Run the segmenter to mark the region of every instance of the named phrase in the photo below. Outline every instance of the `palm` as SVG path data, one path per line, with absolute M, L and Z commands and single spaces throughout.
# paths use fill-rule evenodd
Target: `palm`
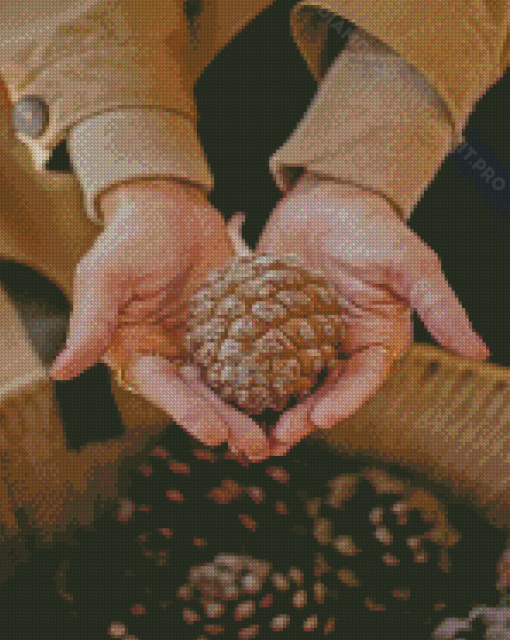
M 183 345 L 183 336 L 187 329 L 188 299 L 215 270 L 223 266 L 227 260 L 235 255 L 237 238 L 222 221 L 220 214 L 209 203 L 202 203 L 196 224 L 189 226 L 191 237 L 187 239 L 180 233 L 176 241 L 169 240 L 171 234 L 160 233 L 165 242 L 155 248 L 153 244 L 148 247 L 149 256 L 142 249 L 135 258 L 131 258 L 125 280 L 130 300 L 119 314 L 119 323 L 103 359 L 119 371 L 129 364 L 130 378 L 142 392 L 149 400 L 169 413 L 176 421 L 193 435 L 208 444 L 218 444 L 227 439 L 232 449 L 245 451 L 251 456 L 257 456 L 256 449 L 267 449 L 265 434 L 258 425 L 247 416 L 226 404 L 203 383 L 196 367 L 189 365 L 181 366 L 177 375 L 168 359 L 189 359 Z M 157 237 L 152 226 L 151 237 L 157 245 Z M 138 230 L 135 235 L 146 236 Z M 113 237 L 119 237 L 113 228 Z
M 319 390 L 282 416 L 276 428 L 276 436 L 284 441 L 295 443 L 314 428 L 311 418 L 321 426 L 331 426 L 355 412 L 377 390 L 387 377 L 395 360 L 403 354 L 413 339 L 412 312 L 415 308 L 431 334 L 444 346 L 465 355 L 478 358 L 488 356 L 472 329 L 461 305 L 442 274 L 437 257 L 427 245 L 399 219 L 391 206 L 381 197 L 351 186 L 312 178 L 306 174 L 288 195 L 279 202 L 259 240 L 256 252 L 295 253 L 302 258 L 304 266 L 321 271 L 335 289 L 345 311 L 343 319 L 346 325 L 345 350 L 350 357 L 344 367 L 332 370 Z M 289 447 L 280 447 L 279 452 L 284 451 Z
M 211 228 L 206 241 L 216 248 L 214 252 L 203 248 L 198 237 L 194 241 L 185 239 L 180 234 L 177 242 L 171 240 L 173 235 L 170 223 L 163 219 L 160 233 L 154 233 L 154 221 L 152 221 L 152 244 L 138 247 L 126 237 L 126 254 L 131 258 L 125 260 L 124 278 L 119 288 L 125 301 L 119 313 L 118 325 L 105 359 L 111 361 L 121 348 L 125 362 L 131 362 L 135 355 L 154 353 L 166 358 L 186 357 L 181 341 L 186 328 L 187 301 L 191 295 L 215 269 L 221 267 L 234 253 L 225 227 Z M 112 228 L 109 244 L 119 257 L 120 243 L 118 229 Z M 127 228 L 126 233 L 135 237 L 145 237 L 139 230 Z M 188 248 L 196 244 L 193 253 Z M 218 215 L 215 211 L 211 218 Z M 108 243 L 108 236 L 103 240 Z M 206 214 L 203 208 L 201 214 Z
M 65 380 L 77 375 L 101 359 L 125 376 L 126 382 L 152 403 L 166 412 L 181 426 L 202 442 L 214 446 L 228 440 L 230 446 L 257 458 L 268 453 L 267 439 L 259 426 L 247 416 L 227 405 L 200 380 L 197 368 L 189 365 L 178 367 L 171 359 L 188 359 L 183 344 L 183 334 L 186 329 L 188 299 L 216 269 L 222 267 L 235 253 L 235 244 L 221 215 L 196 188 L 165 181 L 159 184 L 149 182 L 124 186 L 106 196 L 107 226 L 79 265 L 75 273 L 73 312 L 65 351 L 53 366 L 51 375 Z

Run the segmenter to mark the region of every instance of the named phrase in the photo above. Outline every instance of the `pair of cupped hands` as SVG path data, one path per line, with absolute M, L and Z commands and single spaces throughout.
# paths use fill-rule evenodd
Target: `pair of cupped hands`
M 330 371 L 320 389 L 283 413 L 269 435 L 245 413 L 223 402 L 200 378 L 198 369 L 189 362 L 176 367 L 171 358 L 186 357 L 182 339 L 186 328 L 187 302 L 208 276 L 236 254 L 249 251 L 241 236 L 242 216 L 234 216 L 228 224 L 200 187 L 171 178 L 137 180 L 119 185 L 102 195 L 99 204 L 105 227 L 76 267 L 73 284 L 73 309 L 66 345 L 49 372 L 54 379 L 70 380 L 100 361 L 115 367 L 129 365 L 127 382 L 198 440 L 212 447 L 227 442 L 230 448 L 256 462 L 287 451 L 315 428 L 330 428 L 353 413 L 381 387 L 394 363 L 413 342 L 412 310 L 416 311 L 433 338 L 442 346 L 468 358 L 485 360 L 490 354 L 480 337 L 475 333 L 460 302 L 443 275 L 438 257 L 407 225 L 383 197 L 353 185 L 327 179 L 305 172 L 276 205 L 259 239 L 254 253 L 298 254 L 305 268 L 321 271 L 337 294 L 345 313 L 346 339 L 344 347 L 349 359 Z

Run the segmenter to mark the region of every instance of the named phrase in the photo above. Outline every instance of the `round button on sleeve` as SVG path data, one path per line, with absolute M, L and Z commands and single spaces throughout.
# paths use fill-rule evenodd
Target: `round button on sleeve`
M 34 138 L 40 137 L 47 128 L 49 121 L 49 110 L 47 104 L 39 96 L 25 96 L 18 101 L 13 107 L 11 117 L 12 125 L 17 133 Z

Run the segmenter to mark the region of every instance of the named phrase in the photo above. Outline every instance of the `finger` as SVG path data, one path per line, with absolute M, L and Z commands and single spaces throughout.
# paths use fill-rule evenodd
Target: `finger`
M 123 368 L 130 363 L 139 355 L 156 355 L 170 359 L 186 357 L 186 352 L 182 345 L 182 338 L 186 328 L 183 322 L 176 322 L 174 326 L 162 324 L 123 324 L 118 327 L 109 345 L 107 355 L 114 368 Z
M 106 350 L 118 323 L 118 311 L 121 304 L 118 286 L 114 281 L 105 274 L 77 269 L 74 281 L 74 294 L 73 311 L 70 322 L 69 334 L 67 338 L 65 348 L 54 363 L 50 371 L 51 377 L 62 380 L 73 378 L 96 363 Z
M 333 389 L 344 369 L 345 363 L 341 362 L 333 369 L 329 371 L 326 379 L 319 389 L 312 395 L 300 402 L 294 407 L 283 414 L 277 424 L 274 431 L 275 440 L 271 451 L 271 455 L 285 455 L 289 449 L 299 442 L 317 427 L 310 419 L 310 413 L 318 401 L 326 397 Z
M 307 402 L 303 402 L 292 409 L 285 412 L 278 422 L 275 433 L 276 438 L 271 449 L 271 455 L 278 456 L 286 455 L 291 448 L 312 432 L 316 428 L 310 419 L 310 410 L 312 405 Z
M 466 313 L 459 299 L 449 285 L 439 266 L 434 263 L 430 263 L 426 274 L 420 273 L 416 275 L 416 269 L 411 270 L 403 276 L 400 283 L 395 283 L 395 289 L 404 295 L 415 310 L 434 339 L 441 345 L 463 356 L 475 359 L 485 359 L 490 356 L 489 350 L 483 341 L 473 329 Z
M 393 351 L 403 354 L 409 347 L 413 340 L 414 331 L 412 311 L 406 302 L 404 307 L 393 303 L 389 305 L 380 305 L 379 309 L 375 306 L 371 309 L 367 309 L 360 313 L 347 314 L 344 320 L 345 334 L 342 343 L 343 352 L 348 354 L 360 351 L 369 345 L 384 344 Z
M 234 247 L 236 255 L 241 256 L 250 256 L 254 253 L 244 240 L 241 231 L 245 221 L 246 214 L 242 212 L 237 212 L 232 215 L 228 223 L 227 228 L 230 239 Z
M 221 415 L 229 428 L 229 443 L 233 448 L 243 452 L 253 461 L 260 461 L 269 457 L 270 453 L 269 443 L 264 432 L 258 424 L 242 412 L 228 405 L 203 383 L 196 367 L 190 365 L 180 367 L 180 373 L 189 385 L 206 399 L 209 406 L 213 406 L 216 412 Z
M 129 379 L 148 400 L 170 415 L 174 420 L 178 424 L 194 437 L 208 446 L 217 446 L 228 440 L 228 428 L 220 415 L 212 409 L 210 403 L 194 390 L 179 374 L 169 360 L 158 356 L 139 356 L 129 368 Z
M 315 407 L 332 396 L 340 387 L 341 380 L 354 373 L 361 356 L 370 346 L 373 352 L 378 342 L 379 350 L 384 354 L 382 368 L 378 370 L 381 380 L 376 389 L 389 375 L 396 359 L 404 354 L 412 342 L 413 328 L 410 309 L 394 307 L 386 309 L 383 318 L 369 314 L 364 314 L 354 322 L 347 324 L 347 333 L 344 342 L 348 352 L 360 351 L 346 362 L 342 361 L 328 373 L 326 380 L 314 394 L 298 405 L 291 411 L 287 411 L 281 418 L 276 428 L 275 435 L 283 444 L 273 448 L 272 455 L 283 455 L 293 446 L 312 431 L 316 426 L 311 415 Z M 354 379 L 352 383 L 356 392 L 361 390 Z M 386 345 L 388 351 L 385 353 L 381 345 Z M 336 422 L 342 419 L 339 413 Z M 363 371 L 358 375 L 364 376 Z M 364 401 L 360 399 L 360 404 Z
M 171 286 L 167 287 L 165 285 L 164 290 L 149 294 L 132 296 L 127 306 L 121 310 L 119 316 L 122 324 L 126 324 L 139 323 L 146 320 L 152 324 L 163 321 L 169 317 L 172 323 L 182 319 L 186 316 L 187 312 L 186 304 L 181 298 L 176 296 L 175 288 Z
M 311 414 L 311 422 L 320 428 L 329 428 L 347 418 L 357 411 L 365 401 L 369 400 L 380 387 L 384 381 L 388 366 L 389 355 L 381 345 L 367 347 L 364 351 L 353 354 L 346 363 L 345 368 L 337 382 L 324 398 L 320 399 L 316 404 Z

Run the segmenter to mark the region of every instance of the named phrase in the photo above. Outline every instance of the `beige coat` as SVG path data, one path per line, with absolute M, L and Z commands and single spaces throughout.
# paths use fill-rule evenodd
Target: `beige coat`
M 192 39 L 181 0 L 47 0 L 40 2 L 21 0 L 0 5 L 0 257 L 27 263 L 52 279 L 72 302 L 73 269 L 102 229 L 97 195 L 116 183 L 146 175 L 173 175 L 212 188 L 213 179 L 196 133 L 197 112 L 193 100 L 192 85 L 213 58 L 241 29 L 271 2 L 267 0 L 205 0 L 199 20 L 198 45 Z M 292 183 L 286 167 L 300 165 L 327 176 L 350 180 L 383 193 L 407 219 L 426 181 L 434 175 L 445 153 L 444 122 L 457 141 L 476 103 L 501 76 L 510 61 L 509 0 L 409 0 L 398 2 L 371 0 L 309 0 L 295 5 L 289 25 L 300 51 L 319 84 L 317 98 L 298 128 L 270 160 L 271 171 L 283 191 Z M 31 507 L 38 525 L 56 523 L 74 491 L 90 493 L 91 478 L 109 475 L 117 492 L 115 470 L 130 451 L 146 445 L 150 435 L 147 425 L 162 428 L 169 418 L 140 397 L 119 388 L 113 380 L 114 393 L 128 430 L 127 437 L 104 445 L 90 445 L 80 455 L 68 452 L 57 421 L 52 433 L 34 435 L 53 446 L 51 473 L 43 456 L 30 460 L 30 449 L 12 446 L 16 435 L 8 436 L 12 445 L 2 445 L 3 477 L 15 489 L 8 494 L 3 484 L 0 493 L 0 520 L 14 524 L 13 508 Z M 367 136 L 369 101 L 360 101 L 366 109 L 356 109 L 356 89 L 341 59 L 338 73 L 325 75 L 321 57 L 329 25 L 342 30 L 340 16 L 347 18 L 424 79 L 441 101 L 444 116 L 437 110 L 418 122 L 412 119 L 389 123 L 396 136 Z M 43 99 L 49 108 L 49 126 L 38 138 L 25 137 L 11 127 L 11 112 L 19 100 L 31 94 Z M 49 173 L 44 168 L 53 150 L 66 137 L 69 141 L 74 174 Z M 393 163 L 390 171 L 369 170 L 352 160 L 375 151 Z M 338 102 L 338 95 L 354 96 L 351 101 Z M 414 163 L 416 180 L 409 171 L 409 162 Z M 357 144 L 346 145 L 357 134 Z M 375 79 L 384 89 L 384 79 Z M 37 507 L 37 495 L 44 497 Z
M 4 2 L 0 10 L 0 119 L 1 214 L 0 254 L 32 264 L 59 284 L 67 295 L 71 294 L 72 268 L 99 231 L 90 221 L 101 222 L 94 200 L 99 192 L 115 183 L 141 175 L 165 174 L 185 178 L 211 189 L 214 182 L 195 131 L 197 115 L 192 92 L 193 83 L 216 54 L 252 19 L 272 2 L 265 0 L 211 0 L 202 3 L 198 46 L 191 37 L 181 0 L 126 0 L 113 2 L 102 0 L 47 0 L 43 2 Z M 341 17 L 331 20 L 331 14 L 344 17 L 385 43 L 428 80 L 447 105 L 449 116 L 458 136 L 480 97 L 499 79 L 510 61 L 509 0 L 408 0 L 404 2 L 384 2 L 353 0 L 314 0 L 295 4 L 289 28 L 315 79 L 322 81 L 321 58 L 329 23 L 341 25 Z M 354 170 L 342 165 L 341 141 L 336 139 L 336 153 L 325 154 L 318 143 L 302 138 L 305 120 L 271 160 L 271 168 L 280 187 L 287 185 L 280 168 L 293 162 L 337 178 Z M 50 125 L 38 139 L 20 135 L 10 127 L 10 112 L 19 99 L 27 95 L 39 96 L 49 105 Z M 57 175 L 43 169 L 55 148 L 66 136 L 70 141 L 75 175 Z M 314 112 L 314 123 L 328 119 L 331 103 Z M 345 90 L 346 79 L 340 77 L 335 90 Z M 338 123 L 344 123 L 342 109 L 338 109 Z M 149 137 L 140 142 L 141 131 Z M 150 157 L 142 152 L 150 147 Z

